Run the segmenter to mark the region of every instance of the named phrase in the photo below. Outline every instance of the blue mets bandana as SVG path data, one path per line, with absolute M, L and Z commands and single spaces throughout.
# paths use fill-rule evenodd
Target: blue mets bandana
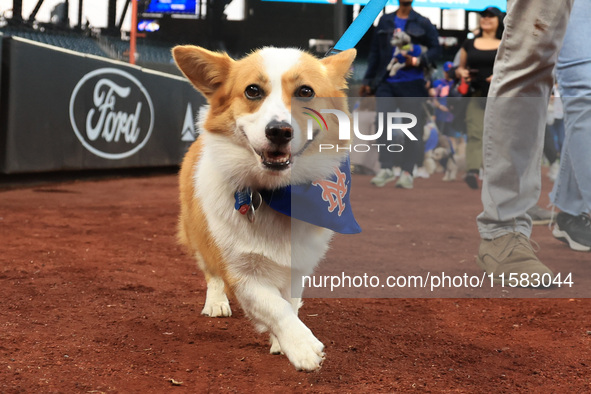
M 276 211 L 311 224 L 330 229 L 341 234 L 353 234 L 360 233 L 361 229 L 354 217 L 350 202 L 351 176 L 348 156 L 330 178 L 304 185 L 292 185 L 280 189 L 260 191 L 262 198 L 270 207 Z

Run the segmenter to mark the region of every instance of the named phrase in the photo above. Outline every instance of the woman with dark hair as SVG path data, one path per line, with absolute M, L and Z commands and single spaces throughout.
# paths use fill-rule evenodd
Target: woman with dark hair
M 469 187 L 473 189 L 479 189 L 479 171 L 482 165 L 482 142 L 485 101 L 492 78 L 493 66 L 504 28 L 503 23 L 504 14 L 497 7 L 489 7 L 480 13 L 480 26 L 478 35 L 473 39 L 466 40 L 460 50 L 460 63 L 456 70 L 456 77 L 462 78 L 470 84 L 469 97 L 480 97 L 469 101 L 466 112 L 466 126 L 468 139 L 466 149 L 466 162 L 467 172 L 465 180 Z

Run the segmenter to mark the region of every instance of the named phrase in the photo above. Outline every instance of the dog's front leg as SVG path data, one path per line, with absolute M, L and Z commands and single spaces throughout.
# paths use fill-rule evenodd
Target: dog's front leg
M 275 336 L 279 344 L 279 348 L 296 368 L 302 370 L 311 371 L 319 369 L 324 356 L 323 350 L 324 346 L 312 333 L 296 315 L 291 304 L 283 298 L 276 287 L 263 283 L 257 278 L 243 278 L 234 289 L 236 296 L 247 315 L 260 327 L 265 327 Z
M 298 370 L 312 371 L 319 368 L 324 357 L 324 346 L 312 333 L 297 316 L 297 310 L 300 304 L 300 298 L 288 299 L 289 291 L 282 293 L 281 289 L 289 289 L 290 279 L 290 271 L 288 267 L 279 267 L 273 262 L 260 255 L 245 255 L 234 268 L 231 273 L 233 277 L 232 288 L 236 298 L 240 303 L 244 311 L 261 331 L 269 331 L 276 339 L 278 346 L 274 346 L 274 350 L 283 352 Z
M 275 355 L 284 354 L 277 338 L 274 334 L 270 333 L 270 342 L 271 346 L 270 349 L 270 353 Z M 290 298 L 289 292 L 288 295 L 283 297 L 286 299 L 289 299 L 295 314 L 298 315 L 298 311 L 302 304 L 301 298 Z
M 194 254 L 199 267 L 205 275 L 207 286 L 206 301 L 201 314 L 213 317 L 227 317 L 233 315 L 225 291 L 225 284 L 222 278 L 211 273 L 206 264 L 202 256 L 198 251 Z
M 200 314 L 212 317 L 227 317 L 232 315 L 231 309 L 226 295 L 224 290 L 225 286 L 223 280 L 219 277 L 208 275 L 206 275 L 207 289 L 205 306 Z

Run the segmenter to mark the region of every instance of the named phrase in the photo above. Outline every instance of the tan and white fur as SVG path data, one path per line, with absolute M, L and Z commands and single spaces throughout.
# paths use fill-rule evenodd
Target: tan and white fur
M 313 141 L 307 140 L 304 123 L 292 117 L 293 108 L 300 100 L 305 105 L 310 96 L 337 98 L 328 100 L 334 108 L 348 112 L 344 91 L 349 70 L 355 55 L 354 49 L 321 60 L 296 49 L 263 48 L 239 60 L 234 60 L 225 54 L 213 52 L 195 46 L 180 46 L 172 49 L 176 64 L 193 85 L 207 98 L 209 105 L 199 119 L 200 135 L 187 153 L 180 172 L 180 202 L 179 239 L 196 259 L 206 278 L 207 294 L 202 314 L 214 317 L 232 316 L 228 297 L 233 295 L 260 332 L 270 332 L 271 354 L 285 354 L 297 369 L 309 371 L 319 369 L 324 358 L 324 346 L 297 316 L 301 303 L 301 290 L 292 290 L 290 275 L 310 275 L 327 251 L 332 231 L 287 217 L 273 210 L 264 203 L 256 210 L 255 221 L 251 222 L 234 208 L 234 193 L 247 187 L 253 190 L 273 189 L 296 183 L 309 183 L 329 176 L 347 152 L 319 153 L 319 144 L 328 143 L 346 147 L 351 141 L 339 141 L 335 117 L 331 133 L 315 131 Z

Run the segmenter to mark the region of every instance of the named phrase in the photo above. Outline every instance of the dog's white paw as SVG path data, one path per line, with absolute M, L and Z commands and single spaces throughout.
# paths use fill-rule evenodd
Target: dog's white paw
M 228 301 L 220 301 L 218 302 L 206 302 L 206 303 L 201 313 L 202 315 L 206 315 L 210 317 L 230 317 L 232 314 L 230 306 Z
M 324 346 L 312 333 L 305 325 L 303 329 L 295 330 L 288 332 L 280 337 L 281 348 L 290 361 L 298 370 L 309 371 L 314 371 L 319 369 L 324 359 Z
M 271 334 L 270 335 L 270 341 L 271 345 L 270 350 L 270 354 L 279 355 L 279 354 L 283 354 L 280 344 L 275 335 Z

